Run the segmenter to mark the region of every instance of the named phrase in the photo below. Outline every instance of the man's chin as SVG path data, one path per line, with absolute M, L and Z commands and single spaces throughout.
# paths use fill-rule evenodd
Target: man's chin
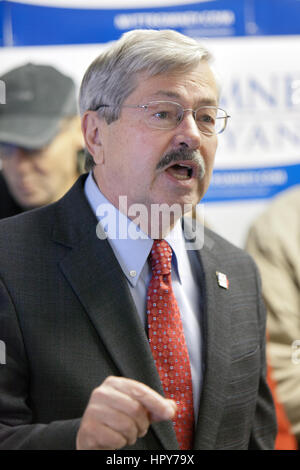
M 21 195 L 16 195 L 15 198 L 16 202 L 25 210 L 28 210 L 36 208 L 41 207 L 49 203 L 48 201 L 47 201 L 43 198 L 36 197 L 35 195 L 27 196 Z

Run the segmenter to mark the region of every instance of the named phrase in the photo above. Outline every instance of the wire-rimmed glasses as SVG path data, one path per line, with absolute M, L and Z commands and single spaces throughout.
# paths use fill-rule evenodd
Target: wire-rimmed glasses
M 201 106 L 195 110 L 188 108 L 183 108 L 183 106 L 178 103 L 171 101 L 153 101 L 142 105 L 123 105 L 123 107 L 132 108 L 139 108 L 144 110 L 144 120 L 147 126 L 158 129 L 172 129 L 178 126 L 184 118 L 184 112 L 191 111 L 201 133 L 208 135 L 214 135 L 222 133 L 225 130 L 229 116 L 226 111 L 221 108 L 214 106 Z M 98 106 L 97 110 L 102 107 L 111 107 L 111 105 L 104 105 Z

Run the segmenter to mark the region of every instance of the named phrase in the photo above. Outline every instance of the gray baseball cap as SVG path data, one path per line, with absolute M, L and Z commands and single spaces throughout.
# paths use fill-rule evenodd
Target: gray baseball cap
M 0 142 L 12 144 L 31 149 L 40 148 L 48 144 L 60 130 L 62 118 L 77 115 L 77 107 L 75 85 L 71 78 L 64 75 L 52 66 L 38 65 L 29 63 L 12 70 L 0 77 L 5 85 L 5 104 L 0 104 Z

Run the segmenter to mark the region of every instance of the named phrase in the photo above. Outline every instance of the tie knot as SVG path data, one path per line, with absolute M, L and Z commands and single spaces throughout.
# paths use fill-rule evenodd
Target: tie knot
M 155 240 L 153 244 L 152 249 L 150 255 L 152 270 L 157 274 L 161 274 L 165 275 L 170 273 L 171 271 L 172 250 L 169 244 L 164 240 Z

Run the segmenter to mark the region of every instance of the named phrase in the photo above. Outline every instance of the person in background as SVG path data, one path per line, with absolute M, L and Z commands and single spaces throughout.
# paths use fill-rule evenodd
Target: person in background
M 0 78 L 5 83 L 6 97 L 6 103 L 0 106 L 0 218 L 8 217 L 30 209 L 43 206 L 55 201 L 64 195 L 83 171 L 83 158 L 82 153 L 83 141 L 80 128 L 80 119 L 77 112 L 75 85 L 72 79 L 51 66 L 28 63 L 9 71 Z
M 184 216 L 199 204 L 210 184 L 219 134 L 225 131 L 229 115 L 219 105 L 219 89 L 212 69 L 210 52 L 197 41 L 171 30 L 137 30 L 126 33 L 98 56 L 84 75 L 80 93 L 80 109 L 85 145 L 92 159 L 89 174 L 82 175 L 63 198 L 51 205 L 0 221 L 0 338 L 6 349 L 5 364 L 0 365 L 0 449 L 128 449 L 132 450 L 273 449 L 276 424 L 273 402 L 266 380 L 265 347 L 265 313 L 257 268 L 249 255 L 202 226 L 196 226 Z
M 292 430 L 291 424 L 288 418 L 284 407 L 278 397 L 277 388 L 277 384 L 273 376 L 273 372 L 268 359 L 267 360 L 267 382 L 271 391 L 274 403 L 276 413 L 277 427 L 277 432 L 274 449 L 277 450 L 298 450 L 298 444 L 295 436 Z
M 267 310 L 267 329 L 268 333 L 267 354 L 276 386 L 276 392 L 279 400 L 283 406 L 299 446 L 300 442 L 300 357 L 299 353 L 300 335 L 300 235 L 300 186 L 295 186 L 277 196 L 268 207 L 253 223 L 250 227 L 246 243 L 246 249 L 251 254 L 258 266 L 262 277 L 263 294 Z

